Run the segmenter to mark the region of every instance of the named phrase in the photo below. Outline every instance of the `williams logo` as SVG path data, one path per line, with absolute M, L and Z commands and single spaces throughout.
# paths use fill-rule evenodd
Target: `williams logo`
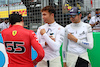
M 14 36 L 18 33 L 17 32 L 15 29 L 12 33 L 13 37 Z

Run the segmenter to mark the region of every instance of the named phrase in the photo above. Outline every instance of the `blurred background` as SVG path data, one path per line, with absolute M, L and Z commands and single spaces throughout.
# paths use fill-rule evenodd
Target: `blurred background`
M 95 11 L 93 11 L 97 8 L 100 8 L 100 0 L 0 0 L 0 22 L 1 22 L 6 18 L 8 18 L 9 14 L 10 14 L 14 11 L 18 11 L 19 12 L 23 15 L 25 24 L 25 28 L 33 30 L 36 32 L 38 27 L 41 25 L 45 24 L 44 23 L 41 16 L 40 10 L 44 7 L 48 5 L 51 5 L 55 7 L 56 11 L 55 19 L 57 22 L 58 23 L 63 26 L 65 27 L 66 25 L 70 23 L 69 16 L 67 15 L 70 9 L 74 6 L 80 7 L 78 8 L 81 9 L 82 15 L 82 20 L 84 21 L 86 18 L 88 12 L 89 12 L 93 13 L 91 14 L 92 16 L 95 15 Z

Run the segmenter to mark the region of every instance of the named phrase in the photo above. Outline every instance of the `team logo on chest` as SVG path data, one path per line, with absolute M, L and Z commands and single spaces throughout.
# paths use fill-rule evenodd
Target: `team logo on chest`
M 52 29 L 48 28 L 47 32 L 45 33 L 52 32 Z
M 13 37 L 14 36 L 18 33 L 17 32 L 15 29 L 12 33 Z
M 85 32 L 84 30 L 82 33 L 79 34 L 81 35 L 85 34 Z

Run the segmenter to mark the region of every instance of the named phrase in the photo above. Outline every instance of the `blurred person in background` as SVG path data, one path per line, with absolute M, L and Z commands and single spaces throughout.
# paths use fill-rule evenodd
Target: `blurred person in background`
M 5 45 L 6 50 L 8 55 L 9 60 L 8 67 L 35 67 L 36 64 L 43 59 L 44 55 L 44 51 L 42 47 L 39 43 L 35 33 L 31 30 L 26 30 L 28 29 L 23 28 L 24 24 L 22 15 L 17 12 L 13 12 L 11 15 L 10 13 L 9 20 L 11 24 L 12 25 L 8 28 L 3 30 L 2 33 L 3 41 Z M 37 58 L 32 61 L 31 54 L 31 46 L 35 49 L 38 55 Z
M 45 52 L 45 56 L 42 61 L 37 64 L 37 67 L 62 67 L 61 64 L 61 60 L 59 50 L 60 52 L 60 47 L 63 41 L 64 31 L 64 27 L 63 27 L 56 22 L 54 18 L 55 14 L 55 9 L 51 6 L 47 6 L 45 7 L 41 10 L 42 14 L 42 17 L 45 23 L 45 24 L 39 27 L 37 31 L 37 35 L 39 42 L 42 46 Z
M 0 23 L 4 22 L 3 21 L 3 19 L 0 19 Z
M 92 29 L 90 25 L 81 21 L 81 17 L 82 15 L 80 9 L 76 7 L 73 7 L 70 11 L 70 19 L 72 23 L 71 23 L 65 27 L 65 32 L 63 44 L 62 50 L 63 62 L 63 66 L 66 67 L 88 67 L 88 65 L 90 62 L 89 58 L 88 57 L 87 49 L 92 49 L 93 47 L 93 38 Z
M 84 20 L 85 23 L 89 23 L 89 22 L 91 18 L 91 13 L 89 12 L 86 20 Z
M 92 27 L 93 32 L 100 32 L 100 9 L 96 9 L 95 14 L 95 16 L 91 17 L 90 21 L 89 22 L 89 23 Z
M 9 24 L 9 19 L 7 18 L 5 18 L 5 21 L 1 23 L 0 24 L 0 34 L 1 32 L 1 31 L 9 27 L 10 23 Z

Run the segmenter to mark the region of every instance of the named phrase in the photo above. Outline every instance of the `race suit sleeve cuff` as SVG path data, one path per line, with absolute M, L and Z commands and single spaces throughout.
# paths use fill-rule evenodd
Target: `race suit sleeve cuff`
M 63 62 L 66 62 L 66 60 L 63 60 Z
M 44 33 L 43 36 L 44 38 L 46 35 L 46 33 Z
M 81 42 L 82 41 L 78 39 L 77 43 L 80 44 Z

